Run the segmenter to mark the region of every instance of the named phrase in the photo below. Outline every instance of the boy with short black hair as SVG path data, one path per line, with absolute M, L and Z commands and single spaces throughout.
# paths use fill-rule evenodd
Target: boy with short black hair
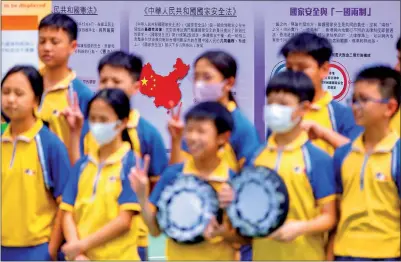
M 78 28 L 77 23 L 70 17 L 64 14 L 53 13 L 48 15 L 41 20 L 38 28 L 39 32 L 38 52 L 40 60 L 43 62 L 44 66 L 41 70 L 43 76 L 45 91 L 40 105 L 38 109 L 38 114 L 44 121 L 48 122 L 51 130 L 69 147 L 71 131 L 62 113 L 69 104 L 69 100 L 78 103 L 82 112 L 86 112 L 86 107 L 93 94 L 91 90 L 80 80 L 77 78 L 76 73 L 69 68 L 68 64 L 69 58 L 76 51 Z M 73 99 L 75 95 L 78 99 Z
M 351 109 L 333 100 L 332 94 L 322 88 L 322 81 L 328 76 L 330 68 L 330 59 L 332 55 L 332 46 L 327 39 L 312 33 L 304 32 L 293 37 L 283 46 L 280 52 L 286 59 L 286 67 L 294 71 L 302 71 L 310 77 L 315 87 L 315 95 L 312 102 L 311 110 L 305 114 L 303 126 L 309 133 L 310 137 L 315 145 L 332 155 L 336 147 L 341 146 L 357 136 L 362 131 L 355 124 Z
M 180 172 L 185 175 L 195 175 L 209 182 L 217 192 L 221 192 L 226 185 L 225 184 L 234 173 L 229 167 L 227 161 L 222 161 L 218 155 L 219 150 L 229 139 L 230 134 L 233 128 L 233 119 L 230 112 L 222 105 L 217 102 L 203 102 L 193 107 L 185 116 L 185 123 L 184 137 L 188 147 L 191 157 L 183 163 L 171 165 L 163 172 L 159 181 L 148 199 L 148 194 L 146 187 L 149 182 L 146 172 L 142 170 L 133 170 L 130 175 L 131 185 L 138 197 L 141 207 L 141 213 L 152 235 L 157 236 L 161 234 L 156 216 L 157 210 L 157 203 L 164 188 L 175 180 Z M 167 247 L 166 254 L 168 260 L 233 260 L 235 253 L 232 243 L 242 240 L 231 227 L 227 218 L 224 214 L 222 225 L 218 226 L 218 230 L 209 232 L 207 240 L 198 244 L 188 245 L 176 243 L 171 239 L 167 239 Z
M 329 155 L 312 144 L 306 132 L 302 129 L 301 124 L 303 118 L 307 113 L 315 96 L 315 88 L 310 78 L 302 72 L 296 72 L 289 70 L 278 74 L 271 79 L 266 90 L 265 120 L 272 132 L 265 146 L 256 155 L 251 164 L 258 166 L 264 166 L 275 170 L 285 182 L 289 195 L 290 206 L 288 215 L 284 225 L 267 237 L 254 239 L 252 244 L 253 254 L 253 260 L 324 260 L 326 256 L 324 234 L 334 227 L 336 220 L 335 193 L 335 181 L 333 171 L 328 167 L 332 166 L 332 160 Z
M 364 131 L 356 140 L 337 149 L 334 155 L 334 166 L 339 197 L 340 218 L 334 239 L 334 255 L 336 260 L 343 261 L 354 261 L 358 260 L 369 261 L 400 261 L 400 230 L 401 182 L 400 167 L 401 157 L 400 137 L 390 129 L 390 121 L 399 108 L 401 93 L 401 78 L 398 72 L 388 67 L 379 66 L 366 69 L 359 73 L 356 79 L 353 98 L 353 110 L 357 124 L 364 127 Z

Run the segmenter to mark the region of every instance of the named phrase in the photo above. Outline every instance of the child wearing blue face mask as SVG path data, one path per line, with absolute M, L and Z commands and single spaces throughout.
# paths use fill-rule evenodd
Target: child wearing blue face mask
M 273 131 L 267 142 L 266 146 L 259 152 L 252 162 L 253 165 L 275 169 L 283 179 L 287 187 L 291 204 L 286 223 L 267 238 L 254 239 L 252 244 L 253 260 L 325 260 L 326 256 L 324 234 L 334 227 L 336 222 L 335 181 L 332 167 L 333 165 L 331 157 L 326 153 L 312 144 L 307 133 L 301 128 L 301 122 L 303 117 L 309 109 L 315 93 L 312 81 L 302 72 L 285 71 L 277 75 L 269 82 L 266 92 L 267 104 L 265 108 L 265 117 L 269 128 Z
M 62 197 L 61 209 L 65 211 L 63 225 L 64 234 L 67 242 L 61 249 L 69 260 L 140 260 L 137 249 L 138 229 L 135 216 L 139 214 L 140 208 L 135 194 L 130 187 L 128 177 L 131 167 L 135 165 L 136 160 L 127 131 L 127 124 L 130 111 L 130 100 L 121 89 L 103 89 L 97 93 L 88 105 L 88 116 L 90 130 L 99 145 L 98 150 L 89 152 L 89 154 L 82 157 L 76 163 L 70 176 Z

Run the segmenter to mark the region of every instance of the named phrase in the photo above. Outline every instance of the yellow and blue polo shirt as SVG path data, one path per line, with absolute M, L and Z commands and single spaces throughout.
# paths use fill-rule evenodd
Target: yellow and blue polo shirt
M 359 136 L 355 141 L 337 149 L 334 156 L 334 164 L 337 183 L 337 192 L 340 196 L 340 218 L 334 244 L 334 255 L 339 256 L 374 258 L 389 258 L 400 257 L 400 234 L 401 178 L 400 174 L 401 150 L 399 137 L 395 132 L 391 132 L 377 144 L 372 152 L 366 152 L 363 141 L 363 135 Z
M 135 153 L 142 157 L 146 155 L 150 155 L 149 175 L 151 180 L 155 182 L 158 180 L 160 175 L 167 166 L 168 164 L 168 159 L 166 150 L 163 139 L 157 129 L 149 122 L 142 117 L 137 110 L 132 110 L 129 116 L 129 120 L 127 125 L 128 133 L 134 148 Z M 148 230 L 141 216 L 136 216 L 139 225 L 138 240 L 138 245 L 142 247 L 148 246 Z M 88 154 L 90 150 L 97 150 L 98 146 L 96 141 L 90 131 L 85 135 L 83 147 L 84 147 L 84 154 Z
M 75 164 L 63 194 L 63 198 L 60 208 L 68 212 L 72 212 L 77 227 L 78 235 L 82 239 L 94 233 L 108 223 L 116 218 L 121 210 L 140 211 L 140 207 L 137 200 L 136 194 L 132 191 L 128 177 L 131 167 L 135 165 L 135 157 L 128 142 L 124 142 L 123 146 L 115 152 L 104 162 L 100 164 L 96 154 L 91 154 L 83 157 Z M 103 245 L 94 248 L 86 252 L 87 257 L 91 260 L 140 260 L 137 251 L 137 229 L 134 217 L 130 231 L 114 239 Z
M 352 110 L 351 108 L 341 104 L 334 100 L 330 92 L 325 92 L 325 95 L 320 99 L 312 104 L 311 109 L 304 115 L 303 120 L 307 120 L 316 122 L 323 127 L 331 129 L 340 134 L 352 140 L 356 138 L 362 131 L 362 128 L 356 125 Z M 332 156 L 335 150 L 332 146 L 323 140 L 318 139 L 312 141 L 312 143 L 327 153 Z M 272 133 L 269 130 L 267 137 Z
M 400 122 L 401 118 L 401 114 L 399 109 L 396 114 L 392 117 L 390 124 L 391 129 L 395 132 L 400 136 L 401 134 L 401 124 Z
M 197 244 L 190 245 L 180 244 L 169 238 L 167 239 L 166 254 L 168 260 L 179 260 L 183 261 L 188 260 L 234 260 L 235 250 L 232 245 L 225 241 L 221 237 L 217 237 Z M 195 175 L 199 175 L 199 172 L 196 168 L 192 158 L 191 158 L 183 163 L 182 163 L 169 166 L 163 173 L 159 181 L 152 192 L 150 197 L 150 201 L 155 209 L 157 208 L 157 204 L 164 188 L 175 180 L 179 174 L 189 175 L 187 174 Z M 228 182 L 230 178 L 236 174 L 231 170 L 229 166 L 224 160 L 219 165 L 207 179 L 213 188 L 218 191 L 224 183 Z M 225 223 L 229 223 L 227 216 L 224 214 L 223 219 Z
M 227 109 L 231 112 L 233 119 L 234 123 L 234 127 L 231 134 L 229 143 L 226 143 L 224 147 L 220 150 L 219 155 L 222 159 L 228 163 L 231 169 L 238 173 L 241 167 L 251 159 L 255 152 L 260 146 L 260 142 L 259 137 L 255 128 L 245 115 L 240 111 L 235 102 L 231 101 L 227 104 Z M 184 140 L 182 146 L 183 153 L 186 159 L 190 158 L 189 157 L 188 148 Z
M 299 221 L 307 221 L 313 219 L 321 213 L 319 207 L 331 201 L 335 201 L 335 182 L 334 173 L 332 168 L 333 164 L 330 156 L 315 146 L 310 142 L 306 133 L 302 133 L 292 142 L 284 148 L 279 150 L 275 141 L 274 133 L 268 139 L 267 144 L 253 160 L 253 164 L 257 166 L 264 166 L 276 170 L 285 183 L 288 191 L 290 204 L 286 222 L 294 220 Z M 253 260 L 325 260 L 325 243 L 324 232 L 316 234 L 303 235 L 288 243 L 277 241 L 270 238 L 259 238 L 252 240 Z
M 67 145 L 69 141 L 69 129 L 68 124 L 65 119 L 65 118 L 59 114 L 68 106 L 68 102 L 67 97 L 72 95 L 74 91 L 77 93 L 80 109 L 84 115 L 87 110 L 87 106 L 94 93 L 80 80 L 76 76 L 76 72 L 72 71 L 69 75 L 54 86 L 53 88 L 45 90 L 42 96 L 41 102 L 36 113 L 41 119 L 49 124 L 49 128 Z M 46 75 L 46 69 L 44 68 L 40 70 L 42 75 Z M 83 132 L 87 132 L 88 127 L 85 123 Z
M 70 164 L 67 151 L 64 145 L 57 136 L 44 126 L 41 120 L 37 120 L 30 129 L 13 139 L 11 135 L 12 124 L 8 126 L 1 137 L 2 147 L 2 171 L 1 175 L 2 181 L 2 232 L 1 245 L 7 247 L 27 247 L 40 245 L 49 241 L 60 198 L 70 172 Z

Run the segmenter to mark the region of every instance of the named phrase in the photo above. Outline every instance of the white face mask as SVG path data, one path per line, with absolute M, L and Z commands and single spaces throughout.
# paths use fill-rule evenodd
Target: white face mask
M 292 114 L 294 111 L 296 109 L 289 106 L 287 106 L 276 104 L 265 105 L 264 112 L 265 122 L 268 127 L 272 131 L 276 133 L 285 133 L 289 131 L 293 128 L 299 123 L 300 119 L 292 120 Z
M 225 84 L 225 81 L 215 84 L 206 84 L 205 82 L 201 81 L 197 81 L 194 86 L 194 91 L 193 89 L 195 102 L 198 103 L 208 101 L 218 101 L 223 95 L 223 88 Z
M 99 145 L 100 146 L 110 143 L 116 136 L 118 134 L 118 130 L 116 130 L 116 126 L 121 122 L 119 121 L 115 121 L 117 122 L 105 123 L 96 123 L 90 122 L 89 125 L 90 130 L 96 141 Z

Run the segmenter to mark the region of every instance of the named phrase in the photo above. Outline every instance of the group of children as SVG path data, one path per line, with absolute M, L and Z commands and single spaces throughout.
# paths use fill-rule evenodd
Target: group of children
M 276 170 L 286 184 L 290 206 L 286 223 L 268 237 L 251 239 L 238 235 L 225 213 L 220 224 L 213 218 L 204 233 L 205 242 L 187 246 L 167 238 L 166 255 L 168 260 L 400 260 L 401 155 L 400 140 L 400 114 L 401 84 L 399 71 L 380 65 L 364 69 L 356 77 L 351 108 L 340 104 L 321 85 L 329 73 L 332 47 L 328 40 L 311 33 L 301 33 L 290 39 L 281 49 L 288 70 L 273 77 L 266 86 L 265 121 L 268 127 L 266 143 L 262 143 L 253 125 L 241 111 L 231 92 L 236 80 L 237 64 L 232 56 L 222 51 L 206 51 L 194 61 L 194 96 L 196 103 L 181 120 L 181 108 L 171 110 L 171 118 L 167 124 L 171 139 L 171 151 L 169 157 L 159 131 L 136 110 L 131 107 L 130 98 L 139 92 L 142 59 L 119 50 L 103 56 L 98 65 L 99 89 L 94 95 L 68 66 L 68 60 L 77 47 L 77 23 L 65 14 L 49 14 L 39 24 L 38 54 L 45 67 L 38 71 L 32 66 L 18 65 L 9 70 L 1 81 L 2 122 L 2 221 L 1 260 L 147 260 L 148 234 L 158 237 L 161 233 L 156 217 L 158 200 L 165 186 L 173 182 L 179 173 L 195 175 L 209 182 L 218 193 L 220 207 L 226 208 L 235 195 L 229 184 L 230 177 L 237 175 L 244 166 L 254 165 L 263 166 Z M 397 44 L 400 53 L 400 40 Z

